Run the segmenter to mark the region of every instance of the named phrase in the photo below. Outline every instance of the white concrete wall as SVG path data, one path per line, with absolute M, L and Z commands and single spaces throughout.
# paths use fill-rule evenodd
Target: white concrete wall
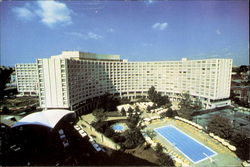
M 65 65 L 65 59 L 63 63 L 61 63 L 61 58 L 53 58 L 51 59 L 39 59 L 38 62 L 42 66 L 38 66 L 38 70 L 41 70 L 42 75 L 39 75 L 39 81 L 41 86 L 40 87 L 40 101 L 41 107 L 46 108 L 69 108 L 67 95 L 67 91 L 68 90 L 63 91 L 63 88 L 68 87 L 66 81 L 65 83 L 65 87 L 61 80 L 67 77 L 61 77 L 64 75 L 65 76 L 65 69 L 63 73 L 61 65 Z M 66 92 L 65 94 L 62 93 Z

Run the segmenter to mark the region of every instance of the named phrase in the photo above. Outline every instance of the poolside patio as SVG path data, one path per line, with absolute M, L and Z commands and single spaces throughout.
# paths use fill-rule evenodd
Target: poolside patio
M 170 155 L 176 163 L 176 166 L 191 166 L 195 167 L 212 166 L 240 166 L 240 165 L 242 161 L 237 157 L 235 153 L 210 136 L 202 130 L 197 128 L 189 124 L 179 120 L 167 118 L 163 119 L 160 119 L 151 121 L 144 130 L 153 130 L 160 127 L 168 125 L 172 125 L 176 127 L 190 136 L 211 149 L 218 153 L 218 154 L 210 159 L 209 158 L 205 160 L 195 164 L 192 162 L 187 158 L 179 151 L 172 145 L 161 136 L 158 134 L 153 138 L 153 142 L 156 143 L 160 143 L 163 147 L 166 153 Z

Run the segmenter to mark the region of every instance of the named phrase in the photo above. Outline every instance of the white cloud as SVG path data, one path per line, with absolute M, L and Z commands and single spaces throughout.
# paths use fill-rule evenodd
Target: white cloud
M 168 24 L 167 22 L 162 23 L 158 23 L 158 22 L 152 25 L 153 30 L 154 29 L 163 30 L 167 28 Z
M 155 1 L 156 0 L 144 0 L 144 3 L 148 6 L 152 5 Z
M 16 7 L 11 10 L 18 16 L 16 17 L 18 17 L 22 19 L 29 20 L 33 19 L 35 16 L 35 14 L 30 10 L 24 7 Z
M 100 35 L 96 34 L 92 32 L 88 32 L 87 36 L 89 37 L 87 38 L 98 40 L 98 39 L 102 39 L 103 37 Z
M 61 2 L 51 0 L 49 1 L 38 1 L 33 3 L 33 5 L 27 3 L 22 7 L 17 7 L 13 8 L 13 12 L 19 17 L 23 19 L 30 20 L 34 18 L 34 17 L 38 17 L 41 22 L 47 26 L 51 28 L 56 25 L 60 24 L 61 25 L 68 25 L 72 23 L 72 20 L 71 15 L 73 12 L 68 8 L 66 4 Z
M 148 3 L 151 4 L 153 3 L 153 0 L 148 0 Z
M 72 12 L 71 11 L 64 3 L 55 1 L 38 1 L 37 3 L 39 7 L 39 9 L 35 11 L 37 15 L 40 16 L 42 23 L 50 27 L 52 27 L 57 24 L 59 23 L 62 24 L 67 25 L 72 23 L 71 16 L 70 16 Z
M 103 36 L 97 34 L 92 32 L 85 33 L 77 32 L 67 32 L 66 34 L 76 37 L 85 39 L 86 40 L 91 39 L 98 40 L 103 38 Z
M 110 28 L 106 31 L 112 33 L 112 32 L 116 31 L 112 28 Z
M 221 32 L 218 28 L 216 31 L 217 36 L 218 35 L 222 34 L 221 33 Z
M 69 35 L 70 35 L 81 38 L 84 37 L 85 37 L 85 35 L 81 33 L 77 32 L 68 32 L 70 33 L 65 33 Z

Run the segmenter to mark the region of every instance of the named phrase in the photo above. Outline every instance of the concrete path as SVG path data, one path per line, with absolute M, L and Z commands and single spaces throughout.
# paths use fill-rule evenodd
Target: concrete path
M 115 143 L 110 139 L 101 133 L 95 130 L 95 128 L 93 127 L 87 122 L 83 120 L 79 120 L 77 123 L 77 124 L 82 126 L 84 131 L 89 135 L 87 136 L 94 136 L 93 138 L 97 143 L 106 147 L 108 147 L 115 150 L 119 150 L 120 149 L 120 145 L 119 145 L 116 143 Z

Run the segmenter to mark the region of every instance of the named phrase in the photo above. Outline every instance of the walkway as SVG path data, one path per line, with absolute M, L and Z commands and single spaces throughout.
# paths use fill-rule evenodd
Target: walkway
M 77 123 L 77 124 L 82 126 L 84 131 L 89 135 L 87 136 L 90 136 L 94 138 L 94 139 L 97 143 L 106 147 L 108 147 L 115 150 L 119 150 L 120 149 L 120 145 L 119 145 L 115 143 L 110 139 L 105 136 L 101 133 L 95 130 L 95 128 L 93 127 L 87 122 L 83 120 L 79 120 Z
M 126 120 L 128 118 L 125 116 L 122 116 L 118 117 L 107 117 L 106 121 L 110 121 L 119 120 Z

